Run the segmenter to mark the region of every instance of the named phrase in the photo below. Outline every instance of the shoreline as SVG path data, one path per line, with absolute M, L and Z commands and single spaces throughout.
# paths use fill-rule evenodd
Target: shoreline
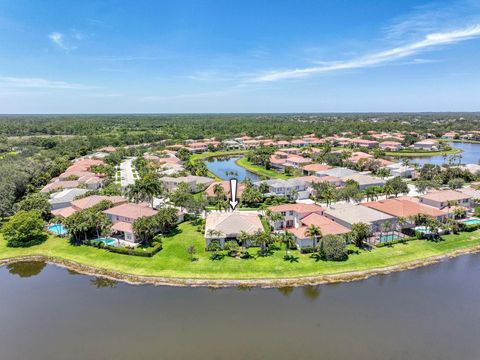
M 434 256 L 385 267 L 325 275 L 272 279 L 267 278 L 261 279 L 205 279 L 183 278 L 172 278 L 153 276 L 143 276 L 113 271 L 82 264 L 74 261 L 53 257 L 41 255 L 34 255 L 22 256 L 0 260 L 0 268 L 16 263 L 36 261 L 45 263 L 70 270 L 83 275 L 100 277 L 132 285 L 174 286 L 177 287 L 210 287 L 214 288 L 245 287 L 273 288 L 306 286 L 350 282 L 368 279 L 372 276 L 385 275 L 395 272 L 409 270 L 434 264 L 463 255 L 478 253 L 480 252 L 480 245 L 472 247 L 456 250 L 450 253 Z

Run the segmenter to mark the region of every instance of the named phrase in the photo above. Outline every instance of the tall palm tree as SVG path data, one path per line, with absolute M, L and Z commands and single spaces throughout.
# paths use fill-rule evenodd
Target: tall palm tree
M 315 225 L 313 224 L 312 224 L 306 229 L 305 234 L 305 235 L 311 238 L 313 246 L 313 249 L 317 248 L 316 247 L 316 239 L 322 237 L 321 229 Z
M 280 240 L 285 246 L 285 252 L 286 250 L 285 256 L 288 256 L 288 251 L 291 246 L 295 243 L 295 238 L 293 234 L 287 231 L 281 234 L 280 235 Z

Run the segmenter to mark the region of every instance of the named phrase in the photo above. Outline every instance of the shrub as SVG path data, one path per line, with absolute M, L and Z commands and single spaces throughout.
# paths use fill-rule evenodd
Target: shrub
M 405 238 L 395 240 L 388 242 L 380 243 L 376 245 L 377 248 L 389 246 L 396 244 L 403 243 L 407 243 L 407 242 L 412 240 L 419 239 L 419 238 L 411 237 L 403 237 Z M 420 234 L 420 239 L 421 239 L 421 232 L 416 232 Z
M 313 247 L 309 246 L 310 247 L 304 247 L 301 249 L 301 253 L 305 254 L 309 254 L 315 252 L 315 249 Z
M 346 247 L 346 242 L 343 237 L 336 235 L 326 235 L 320 240 L 320 244 L 321 248 L 320 255 L 323 259 L 330 261 L 339 261 L 347 259 L 348 255 Z
M 163 246 L 162 242 L 153 242 L 151 247 L 147 248 L 129 248 L 123 247 L 105 246 L 105 249 L 113 253 L 135 256 L 146 257 L 152 257 L 162 250 Z

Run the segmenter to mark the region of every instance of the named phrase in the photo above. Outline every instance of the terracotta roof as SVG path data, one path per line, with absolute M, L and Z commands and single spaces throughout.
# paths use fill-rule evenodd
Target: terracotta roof
M 409 200 L 405 199 L 388 199 L 372 202 L 366 202 L 361 205 L 366 206 L 393 216 L 400 217 L 407 217 L 419 214 L 422 214 L 434 217 L 438 217 L 446 215 L 445 212 L 433 207 Z
M 322 213 L 324 209 L 321 207 L 315 204 L 304 204 L 297 203 L 293 204 L 284 204 L 280 205 L 272 206 L 268 208 L 269 210 L 274 212 L 293 211 L 302 213 L 311 212 L 318 212 Z
M 311 171 L 313 172 L 327 170 L 331 168 L 331 166 L 323 164 L 310 164 L 303 166 L 303 169 L 307 171 Z
M 74 188 L 78 187 L 80 183 L 77 181 L 57 181 L 48 184 L 40 191 L 43 193 L 47 193 L 54 190 L 63 189 L 67 189 Z
M 106 210 L 105 209 L 104 213 L 116 216 L 124 217 L 133 219 L 137 219 L 143 217 L 147 217 L 155 215 L 157 211 L 149 207 L 144 204 L 140 204 L 126 203 L 127 204 L 122 204 Z
M 230 237 L 237 236 L 242 231 L 252 234 L 258 231 L 263 231 L 263 226 L 259 217 L 257 214 L 234 212 L 217 212 L 208 214 L 206 218 L 205 235 L 208 238 L 210 230 L 215 230 L 222 233 L 221 237 Z
M 133 233 L 133 228 L 132 224 L 124 222 L 118 222 L 114 224 L 113 224 L 111 228 L 111 230 L 122 232 Z
M 224 191 L 224 192 L 227 197 L 230 195 L 230 181 L 222 181 L 220 182 L 215 182 L 209 185 L 205 191 L 206 195 L 209 196 L 215 196 L 214 189 L 217 184 L 221 185 Z M 245 189 L 245 185 L 241 183 L 239 183 L 237 187 L 237 195 L 239 198 Z
M 70 207 L 61 208 L 61 209 L 52 210 L 51 213 L 55 216 L 57 216 L 67 218 L 72 215 L 78 211 L 76 209 L 70 206 Z
M 78 209 L 85 209 L 90 208 L 100 203 L 100 202 L 105 200 L 110 201 L 114 204 L 112 205 L 118 205 L 122 203 L 126 203 L 129 201 L 128 200 L 120 196 L 109 196 L 94 195 L 86 197 L 74 201 L 70 204 L 74 207 Z
M 292 233 L 298 238 L 302 239 L 309 238 L 305 233 L 309 225 L 314 225 L 320 228 L 322 235 L 336 235 L 348 233 L 352 231 L 346 227 L 331 220 L 324 216 L 314 213 L 307 216 L 301 220 L 302 224 L 305 225 L 298 228 L 293 228 L 286 230 Z

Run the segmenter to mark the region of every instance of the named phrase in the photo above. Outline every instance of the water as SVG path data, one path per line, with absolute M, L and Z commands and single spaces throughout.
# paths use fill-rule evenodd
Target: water
M 48 226 L 49 231 L 56 235 L 62 236 L 67 234 L 67 231 L 63 225 L 64 224 L 52 224 Z
M 225 180 L 232 178 L 236 178 L 241 181 L 248 177 L 254 182 L 260 180 L 259 176 L 255 174 L 236 164 L 236 162 L 240 157 L 222 157 L 220 158 L 211 158 L 206 161 L 206 165 L 209 170 L 217 176 Z M 228 172 L 234 172 L 234 174 L 228 174 Z
M 449 142 L 449 146 L 463 150 L 463 152 L 458 154 L 462 157 L 461 159 L 461 163 L 466 164 L 478 164 L 480 159 L 480 144 L 472 143 Z M 447 159 L 442 155 L 438 155 L 429 157 L 408 158 L 421 165 L 426 164 L 442 165 L 444 163 L 448 163 L 448 157 Z
M 470 218 L 472 219 L 461 220 L 464 224 L 469 225 L 476 225 L 480 223 L 480 219 L 476 218 Z
M 134 286 L 82 275 L 42 263 L 30 263 L 0 268 L 0 359 L 10 360 L 177 359 L 310 359 L 403 360 L 410 359 L 435 360 L 480 359 L 478 340 L 480 336 L 480 255 L 468 255 L 430 266 L 356 282 L 315 287 L 272 289 L 223 289 Z
M 93 241 L 93 242 L 98 243 L 104 243 L 105 245 L 112 246 L 116 246 L 117 244 L 117 239 L 111 238 L 99 238 L 94 240 Z

